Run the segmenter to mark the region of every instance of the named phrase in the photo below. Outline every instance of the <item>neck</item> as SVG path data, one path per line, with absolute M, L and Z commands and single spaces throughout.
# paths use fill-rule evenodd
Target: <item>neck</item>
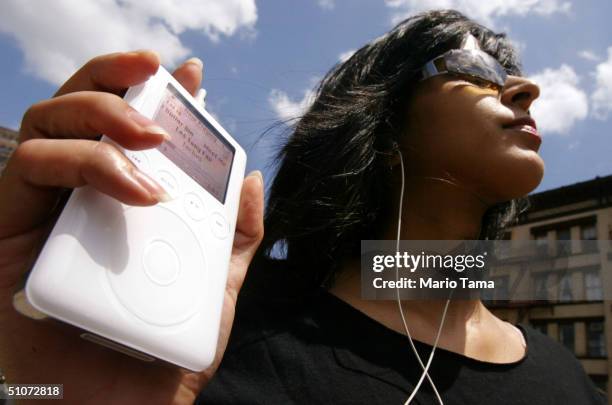
M 473 240 L 478 238 L 481 228 L 482 218 L 488 206 L 479 196 L 467 188 L 458 183 L 452 183 L 446 180 L 438 179 L 417 179 L 407 178 L 405 187 L 402 211 L 402 226 L 400 239 L 407 240 Z M 397 214 L 399 207 L 399 187 L 396 187 L 396 194 L 392 197 L 394 202 L 390 217 L 385 228 L 383 239 L 395 240 L 397 231 Z
M 407 179 L 402 217 L 401 240 L 476 240 L 480 232 L 482 218 L 488 206 L 477 195 L 458 185 L 439 180 L 423 179 L 419 180 Z M 507 336 L 509 326 L 493 316 L 479 300 L 454 300 L 449 306 L 439 346 L 451 350 L 487 360 L 505 362 L 522 357 L 523 351 L 515 351 L 508 358 L 508 353 L 491 352 L 491 347 L 485 342 L 484 346 L 481 338 L 489 336 L 491 343 L 502 336 Z M 372 318 L 399 333 L 405 333 L 396 302 L 392 301 L 367 301 L 361 299 L 360 260 L 352 260 L 345 263 L 330 292 Z M 410 332 L 414 339 L 432 344 L 439 326 L 446 300 L 412 300 L 402 302 Z M 398 203 L 393 206 L 391 218 L 383 233 L 382 239 L 396 240 Z M 395 201 L 399 200 L 399 186 L 397 190 Z M 468 341 L 479 342 L 469 346 Z M 515 336 L 515 343 L 519 342 Z
M 397 302 L 386 300 L 361 300 L 361 280 L 359 271 L 353 269 L 359 269 L 360 263 L 356 261 L 346 264 L 354 271 L 346 271 L 340 274 L 335 283 L 329 291 L 336 296 L 391 329 L 401 334 L 405 333 L 404 327 L 398 312 Z M 417 340 L 432 344 L 439 326 L 446 300 L 416 300 L 402 301 L 402 307 L 409 325 L 411 335 Z M 444 326 L 445 335 L 460 336 L 465 335 L 466 329 L 474 325 L 480 324 L 489 313 L 480 300 L 456 300 L 451 302 L 447 311 Z

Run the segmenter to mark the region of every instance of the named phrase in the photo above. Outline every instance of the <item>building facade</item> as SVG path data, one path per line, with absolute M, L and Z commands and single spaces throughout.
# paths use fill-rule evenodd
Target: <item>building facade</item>
M 612 278 L 612 176 L 607 176 L 530 195 L 531 207 L 507 235 L 506 239 L 517 240 L 534 240 L 534 246 L 553 246 L 558 251 L 547 251 L 548 260 L 528 264 L 531 269 L 529 286 L 533 289 L 531 299 L 517 302 L 492 301 L 488 305 L 497 316 L 512 323 L 527 323 L 561 343 L 576 356 L 597 386 L 608 393 L 609 404 L 612 400 L 609 378 L 612 372 L 612 362 L 608 360 L 612 348 L 612 307 L 610 297 Z M 508 275 L 505 285 L 520 286 L 517 271 Z
M 4 127 L 0 127 L 0 174 L 4 168 L 9 156 L 16 147 L 17 143 L 18 132 Z

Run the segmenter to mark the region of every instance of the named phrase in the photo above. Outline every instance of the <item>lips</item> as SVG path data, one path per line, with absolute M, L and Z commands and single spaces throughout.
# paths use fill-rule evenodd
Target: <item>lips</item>
M 512 121 L 507 124 L 503 125 L 503 128 L 516 130 L 529 133 L 536 137 L 541 141 L 541 138 L 537 130 L 536 122 L 530 117 L 522 117 Z
M 538 132 L 537 131 L 533 126 L 527 125 L 514 125 L 507 128 L 514 129 L 529 132 L 537 136 L 539 136 Z

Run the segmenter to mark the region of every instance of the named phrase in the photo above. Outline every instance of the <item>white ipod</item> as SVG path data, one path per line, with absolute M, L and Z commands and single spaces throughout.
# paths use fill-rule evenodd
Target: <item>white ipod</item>
M 216 121 L 161 65 L 158 72 L 143 84 L 129 88 L 125 100 L 140 113 L 152 119 L 169 133 L 172 138 L 156 148 L 140 151 L 125 150 L 104 135 L 101 141 L 113 143 L 141 170 L 156 180 L 171 196 L 173 200 L 148 207 L 128 206 L 87 186 L 74 190 L 30 273 L 26 286 L 27 299 L 36 309 L 52 317 L 84 329 L 83 337 L 143 359 L 152 360 L 151 356 L 198 372 L 211 364 L 215 356 L 221 313 L 246 161 L 245 151 Z

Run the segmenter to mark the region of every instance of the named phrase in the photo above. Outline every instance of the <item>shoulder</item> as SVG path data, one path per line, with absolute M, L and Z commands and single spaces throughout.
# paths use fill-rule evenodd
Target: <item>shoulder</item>
M 555 340 L 530 326 L 525 324 L 521 324 L 517 325 L 523 332 L 527 342 L 528 358 L 533 365 L 549 369 L 549 372 L 560 372 L 564 370 L 568 370 L 573 373 L 578 373 L 586 375 L 582 366 L 574 354 L 561 344 Z
M 322 374 L 334 361 L 333 352 L 329 344 L 321 342 L 326 338 L 320 331 L 318 325 L 310 321 L 307 311 L 296 312 L 292 315 L 284 313 L 288 308 L 279 309 L 273 314 L 269 306 L 260 304 L 238 312 L 227 349 L 219 368 L 210 382 L 198 396 L 197 403 L 258 404 L 294 403 L 296 398 L 304 397 L 303 385 L 306 380 L 316 386 L 323 384 Z
M 267 295 L 241 294 L 236 310 L 236 315 L 227 348 L 220 366 L 211 381 L 198 397 L 198 403 L 291 403 L 296 396 L 295 390 L 302 385 L 306 374 L 309 380 L 316 380 L 319 368 L 333 359 L 333 353 L 328 344 L 321 342 L 327 338 L 316 318 L 312 316 L 312 311 L 307 299 L 291 299 L 277 295 L 271 296 L 272 292 Z
M 240 293 L 236 309 L 235 318 L 226 354 L 230 356 L 246 350 L 255 350 L 271 340 L 277 341 L 281 340 L 299 342 L 318 332 L 319 328 L 318 323 L 314 320 L 313 305 L 316 301 L 318 296 L 318 291 L 297 290 L 297 281 L 293 280 L 281 261 L 268 260 L 249 270 L 249 274 Z
M 557 341 L 528 325 L 520 324 L 519 326 L 523 331 L 527 342 L 528 352 L 526 360 L 530 368 L 530 372 L 545 377 L 552 386 L 557 386 L 566 388 L 577 394 L 582 394 L 582 398 L 589 398 L 593 401 L 588 403 L 606 403 L 607 401 L 603 393 L 597 389 L 580 362 L 573 353 Z
M 532 360 L 543 365 L 551 365 L 556 364 L 560 366 L 568 366 L 574 369 L 578 369 L 584 371 L 580 363 L 574 355 L 564 346 L 555 340 L 530 326 L 526 324 L 521 324 L 517 325 L 523 332 L 527 343 L 528 357 Z

